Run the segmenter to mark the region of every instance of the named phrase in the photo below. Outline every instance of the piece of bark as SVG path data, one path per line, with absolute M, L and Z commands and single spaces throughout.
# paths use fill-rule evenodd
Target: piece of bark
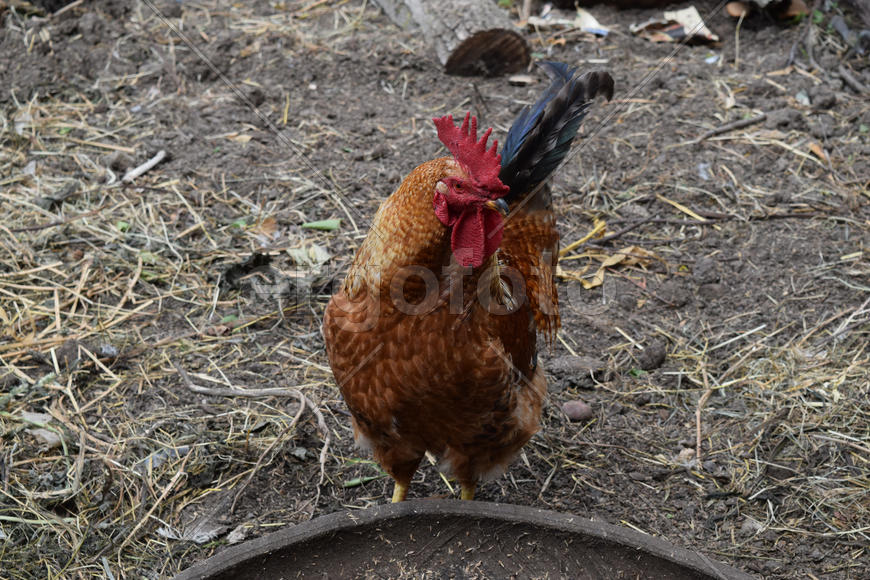
M 493 0 L 442 0 L 437 2 L 424 0 L 375 0 L 393 22 L 405 29 L 420 29 L 428 44 L 434 48 L 438 58 L 448 74 L 467 76 L 477 75 L 488 76 L 497 76 L 525 70 L 530 61 L 530 51 L 524 37 L 514 30 L 511 22 L 506 13 L 499 8 Z

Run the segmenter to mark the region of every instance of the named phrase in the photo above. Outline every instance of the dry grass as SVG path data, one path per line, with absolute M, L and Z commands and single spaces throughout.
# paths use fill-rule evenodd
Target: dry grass
M 11 578 L 126 578 L 167 576 L 224 544 L 229 531 L 234 540 L 307 519 L 344 506 L 343 488 L 381 477 L 351 454 L 349 427 L 320 346 L 318 324 L 331 276 L 319 263 L 298 256 L 329 243 L 332 233 L 276 227 L 274 221 L 300 223 L 313 216 L 298 209 L 313 199 L 323 199 L 356 230 L 365 226 L 323 179 L 303 164 L 268 173 L 284 192 L 278 199 L 239 192 L 246 177 L 166 170 L 159 164 L 131 183 L 122 182 L 122 171 L 152 157 L 140 145 L 155 129 L 131 110 L 146 103 L 134 87 L 148 71 L 101 79 L 115 88 L 110 101 L 98 103 L 73 91 L 15 101 L 0 121 L 0 313 L 0 561 Z M 823 320 L 799 317 L 779 328 L 745 325 L 740 313 L 716 328 L 701 327 L 691 340 L 663 321 L 650 332 L 669 341 L 670 382 L 600 383 L 602 393 L 625 404 L 650 395 L 657 403 L 643 412 L 685 416 L 688 454 L 626 431 L 621 444 L 594 446 L 586 429 L 551 429 L 535 439 L 523 457 L 551 470 L 540 475 L 542 497 L 559 471 L 570 470 L 574 489 L 595 488 L 586 472 L 613 467 L 606 455 L 610 447 L 658 476 L 684 472 L 700 490 L 703 481 L 733 500 L 709 524 L 741 515 L 743 533 L 719 553 L 724 560 L 741 558 L 748 543 L 770 531 L 793 538 L 830 538 L 857 559 L 865 558 L 870 532 L 870 312 L 866 248 L 835 263 L 820 264 L 802 288 L 802 301 L 827 284 L 847 285 L 855 298 Z M 223 15 L 250 46 L 283 38 L 315 52 L 358 29 L 373 14 L 357 4 L 314 2 L 265 18 L 235 11 Z M 724 201 L 710 192 L 723 211 L 701 215 L 664 195 L 659 202 L 673 213 L 631 231 L 653 249 L 686 228 L 713 228 L 726 221 L 776 220 L 762 206 L 776 193 L 733 177 L 735 200 Z M 860 179 L 845 165 L 830 173 L 829 192 L 810 187 L 796 194 L 791 217 L 805 219 L 808 229 L 824 226 L 842 199 L 866 207 Z M 795 165 L 829 169 L 788 137 L 747 131 L 708 139 L 723 150 L 748 145 L 787 154 Z M 222 283 L 221 271 L 261 251 L 295 268 L 247 272 L 240 289 Z M 251 135 L 234 127 L 208 138 L 215 148 L 241 148 Z M 313 126 L 290 140 L 302 152 L 316 146 L 332 129 Z M 611 349 L 611 368 L 623 368 L 638 344 L 632 337 Z M 196 98 L 204 109 L 233 99 L 229 88 L 220 86 Z M 591 192 L 613 224 L 626 201 Z M 140 27 L 173 36 L 144 8 L 137 17 Z M 658 194 L 662 183 L 638 182 L 631 198 Z M 354 497 L 350 508 L 382 500 L 377 490 Z M 857 210 L 848 219 L 859 237 L 870 229 Z M 334 26 L 320 31 L 312 23 L 335 8 Z M 657 252 L 669 269 L 679 269 L 663 249 Z M 346 231 L 346 247 L 353 246 L 355 232 Z M 335 258 L 330 271 L 340 270 L 343 259 Z M 202 4 L 204 15 L 220 12 Z

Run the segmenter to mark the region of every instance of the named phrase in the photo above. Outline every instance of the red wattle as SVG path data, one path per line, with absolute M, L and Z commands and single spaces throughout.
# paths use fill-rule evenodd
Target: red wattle
M 452 227 L 451 248 L 458 262 L 463 266 L 478 267 L 499 248 L 502 238 L 502 217 L 494 211 L 479 208 L 475 210 L 466 210 L 455 221 Z

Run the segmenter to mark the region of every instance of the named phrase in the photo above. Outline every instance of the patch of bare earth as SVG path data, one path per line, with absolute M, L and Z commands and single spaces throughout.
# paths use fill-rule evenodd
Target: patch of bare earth
M 416 35 L 398 31 L 372 4 L 358 1 L 280 2 L 119 2 L 95 0 L 52 14 L 0 1 L 0 212 L 0 559 L 9 578 L 164 578 L 234 542 L 326 514 L 387 501 L 392 482 L 352 446 L 348 416 L 327 366 L 318 325 L 322 311 L 378 204 L 414 166 L 440 153 L 430 117 L 472 110 L 502 138 L 513 117 L 542 87 L 510 85 L 505 79 L 447 78 Z M 867 578 L 870 510 L 870 264 L 868 260 L 870 103 L 839 71 L 868 87 L 870 68 L 827 25 L 841 7 L 790 26 L 754 17 L 736 24 L 704 0 L 697 4 L 722 46 L 673 48 L 632 37 L 627 28 L 655 12 L 591 9 L 614 32 L 602 41 L 558 31 L 527 35 L 537 56 L 610 70 L 618 83 L 614 102 L 595 104 L 577 150 L 554 181 L 564 248 L 559 284 L 564 324 L 557 343 L 542 356 L 552 390 L 543 428 L 504 477 L 483 486 L 478 497 L 601 518 L 656 535 L 731 565 L 772 578 Z M 434 466 L 424 466 L 412 485 L 412 498 L 450 493 Z M 580 399 L 591 405 L 591 420 L 570 422 L 561 404 Z M 131 181 L 122 177 L 162 151 L 167 157 Z M 698 140 L 711 130 L 746 118 L 752 123 Z M 301 226 L 340 218 L 335 231 Z

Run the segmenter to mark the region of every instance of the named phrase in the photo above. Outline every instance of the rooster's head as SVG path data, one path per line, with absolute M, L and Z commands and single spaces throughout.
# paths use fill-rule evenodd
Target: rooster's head
M 507 205 L 502 199 L 510 190 L 499 178 L 501 159 L 497 152 L 498 142 L 494 141 L 492 147 L 487 150 L 487 141 L 493 129 L 487 129 L 481 138 L 477 140 L 477 119 L 467 112 L 461 127 L 456 127 L 451 114 L 434 120 L 440 140 L 452 154 L 463 173 L 442 179 L 436 186 L 433 203 L 436 216 L 446 226 L 452 229 L 451 238 L 452 251 L 458 262 L 464 266 L 479 267 L 498 249 L 502 238 L 502 220 L 507 211 Z

